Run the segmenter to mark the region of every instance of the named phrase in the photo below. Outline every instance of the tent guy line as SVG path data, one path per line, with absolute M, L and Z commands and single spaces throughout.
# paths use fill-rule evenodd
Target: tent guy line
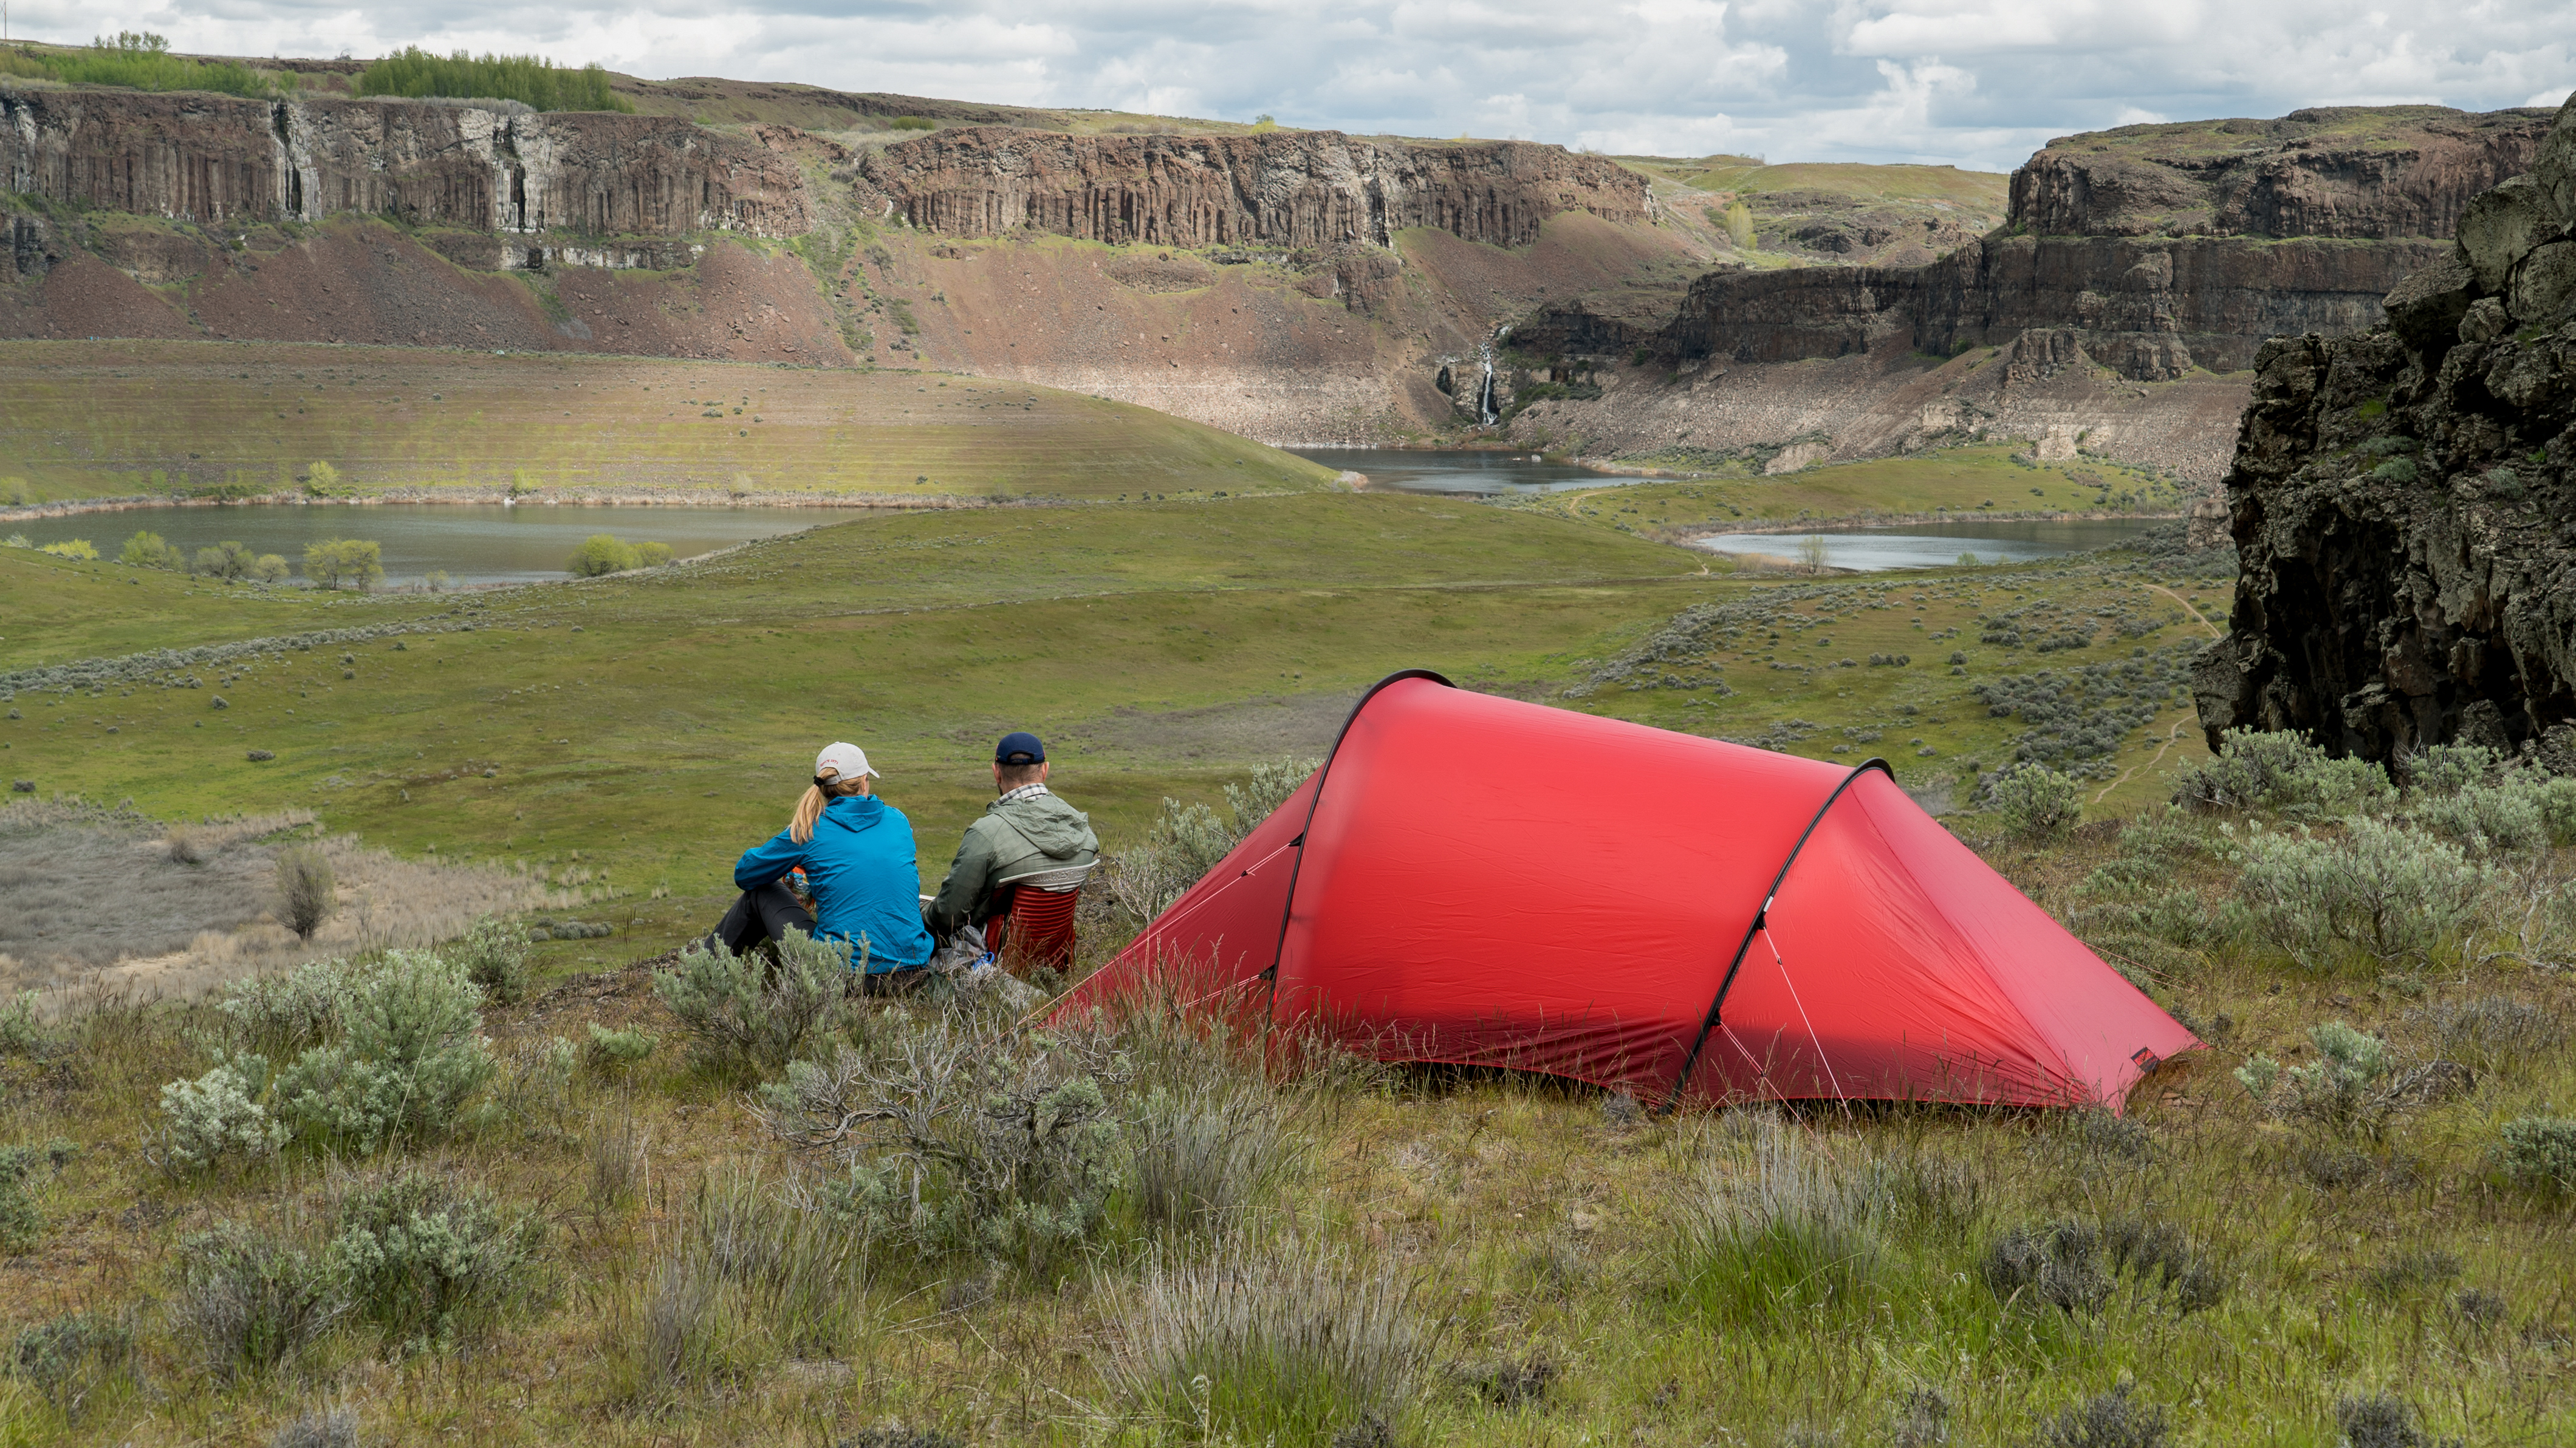
M 1735 983 L 1749 947 L 1758 932 L 1769 942 L 1768 917 L 1789 872 L 1823 818 L 1865 772 L 1875 769 L 1895 781 L 1894 770 L 1884 758 L 1873 757 L 1854 767 L 1824 800 L 1781 865 L 1732 958 L 1674 1084 L 1672 1097 L 1664 1109 L 1668 1112 L 1677 1109 L 1709 1035 L 1719 1028 L 1723 1006 Z M 1787 973 L 1784 961 L 1780 966 L 1786 984 Z M 1838 1100 L 1842 1094 L 1837 1080 L 1835 1087 Z M 1820 1040 L 1816 1043 L 1821 1057 L 1823 1048 Z M 1772 943 L 1773 953 L 1778 956 L 1776 943 Z

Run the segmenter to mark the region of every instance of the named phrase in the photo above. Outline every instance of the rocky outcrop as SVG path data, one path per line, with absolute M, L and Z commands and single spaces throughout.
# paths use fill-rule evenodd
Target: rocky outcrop
M 2275 120 L 2236 120 L 2133 127 L 2054 140 L 2014 174 L 2011 193 L 2013 227 L 2028 234 L 2100 237 L 2183 236 L 2310 237 L 2377 240 L 2451 237 L 2470 198 L 2529 167 L 2548 113 L 2529 109 L 2472 115 L 2434 106 L 2306 109 Z
M 43 89 L 0 91 L 0 174 L 12 191 L 69 207 L 105 209 L 205 224 L 317 220 L 346 211 L 397 216 L 410 224 L 466 226 L 488 231 L 668 236 L 715 230 L 775 237 L 798 235 L 811 225 L 804 180 L 794 160 L 763 140 L 712 132 L 676 118 L 600 113 L 557 113 L 388 99 L 261 101 L 205 94 Z
M 1542 317 L 1523 336 L 1587 350 L 1640 344 L 1670 361 L 1770 362 L 1837 357 L 1886 348 L 1939 355 L 2010 343 L 2028 328 L 2069 332 L 2086 360 L 2137 381 L 2172 380 L 2193 369 L 2244 370 L 2265 338 L 2304 331 L 2337 336 L 2378 324 L 2382 299 L 2400 279 L 2441 256 L 2471 196 L 2526 168 L 2548 124 L 2544 111 L 2476 115 L 2429 107 L 2302 111 L 2281 120 L 2141 127 L 2054 142 L 2015 174 L 2007 226 L 1927 266 L 1712 272 L 1697 281 L 1673 320 L 1655 335 L 1633 335 L 1571 307 Z
M 2226 486 L 2230 528 L 2244 558 L 2229 635 L 2205 654 L 2194 675 L 2199 714 L 2213 741 L 2228 727 L 2304 730 L 2332 749 L 2385 761 L 2429 743 L 2463 741 L 2561 752 L 2576 725 L 2576 100 L 2569 103 L 2539 149 L 2530 174 L 2481 193 L 2464 208 L 2455 245 L 2387 297 L 2387 324 L 2357 337 L 2290 337 L 2266 345 Z
M 989 127 L 950 130 L 888 147 L 865 161 L 865 174 L 913 227 L 960 236 L 1001 236 L 1020 229 L 1099 242 L 1193 248 L 1230 246 L 1327 247 L 1349 243 L 1386 247 L 1399 229 L 1429 228 L 1501 247 L 1528 246 L 1549 217 L 1580 210 L 1620 222 L 1644 219 L 1649 204 L 1644 179 L 1601 158 L 1519 142 L 1416 144 L 1354 138 L 1333 132 L 1281 132 L 1236 136 L 1077 136 Z

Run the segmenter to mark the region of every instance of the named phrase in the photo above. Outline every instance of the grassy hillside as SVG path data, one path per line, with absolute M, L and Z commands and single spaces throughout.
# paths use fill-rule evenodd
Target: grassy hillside
M 328 461 L 358 493 L 519 491 L 590 496 L 742 492 L 781 495 L 1116 497 L 1123 494 L 1257 491 L 1329 485 L 1331 471 L 1234 435 L 1141 408 L 1047 388 L 926 372 L 821 370 L 639 358 L 490 354 L 386 348 L 142 342 L 0 342 L 0 479 L 19 477 L 33 501 L 109 496 L 297 492 L 313 461 Z
M 987 793 L 981 752 L 1002 728 L 1037 727 L 1056 743 L 1059 788 L 1132 852 L 1165 796 L 1212 801 L 1259 760 L 1319 752 L 1353 692 L 1395 666 L 1434 665 L 1475 686 L 1837 760 L 1886 755 L 1921 798 L 1964 806 L 1975 769 L 2022 755 L 2073 770 L 2098 814 L 2154 802 L 2198 747 L 2181 694 L 2218 561 L 2150 550 L 2033 567 L 1840 580 L 1731 579 L 1595 517 L 1416 497 L 1309 495 L 901 514 L 833 525 L 691 566 L 464 598 L 280 598 L 0 549 L 1 775 L 170 817 L 301 808 L 408 858 L 477 864 L 564 890 L 614 935 L 534 945 L 540 995 L 482 1015 L 503 1065 L 453 1120 L 376 1151 L 308 1132 L 273 1160 L 201 1174 L 149 1162 L 162 1082 L 196 1077 L 244 1019 L 110 1004 L 63 1028 L 0 1031 L 1 1111 L 31 1154 L 1 1311 L 24 1365 L 0 1379 L 0 1431 L 21 1442 L 253 1441 L 345 1411 L 377 1441 L 704 1441 L 1321 1443 L 1377 1414 L 1397 1440 L 1694 1443 L 1787 1423 L 1791 1440 L 2020 1445 L 2093 1421 L 2147 1442 L 2318 1444 L 2373 1421 L 2549 1442 L 2572 1413 L 2553 1369 L 2571 1290 L 2559 1207 L 2497 1164 L 2498 1127 L 2564 1094 L 2566 987 L 2506 956 L 2387 966 L 2344 953 L 2289 958 L 2240 918 L 2230 839 L 2206 819 L 1988 853 L 2218 1045 L 2160 1076 L 2131 1119 L 1930 1111 L 1661 1118 L 1551 1084 L 1353 1069 L 1283 1078 L 1146 1021 L 1129 1026 L 1093 1141 L 1119 1176 L 1077 1258 L 997 1262 L 896 1219 L 777 1216 L 782 1189 L 840 1190 L 744 1112 L 744 1089 L 779 1068 L 704 1059 L 631 963 L 705 928 L 736 850 L 777 827 L 819 739 L 861 740 L 915 826 L 928 876 Z M 407 1167 L 432 1173 L 399 1189 L 493 1203 L 443 1209 L 450 1224 L 522 1222 L 459 1277 L 446 1326 L 414 1340 L 396 1293 L 267 1370 L 218 1376 L 202 1329 L 215 1239 L 317 1252 Z M 1261 1299 L 1365 1332 L 1383 1377 L 1335 1378 L 1284 1407 L 1254 1360 L 1151 1388 L 1150 1332 L 1185 1333 L 1202 1310 L 1167 1272 L 1217 1249 L 1149 1204 L 1138 1177 L 1179 1102 L 1224 1102 L 1248 1157 L 1214 1233 L 1266 1262 L 1323 1244 L 1325 1264 Z M 2403 1062 L 2476 1060 L 2474 1091 L 2438 1084 L 2333 1118 L 2252 1100 L 2226 1069 L 2258 1050 L 2297 1063 L 2328 1019 L 2383 1033 Z M 1711 1243 L 1733 1186 L 1770 1169 L 1816 1184 L 1783 1230 L 1832 1233 L 1823 1269 Z M 26 668 L 138 644 L 268 637 L 238 654 L 35 677 Z M 959 1016 L 921 1001 L 867 1010 L 830 1028 L 865 1054 Z M 1808 506 L 1964 484 L 1807 473 Z M 655 1037 L 641 1066 L 582 1050 L 593 1024 Z M 1004 1072 L 1037 1071 L 1002 1015 L 981 1050 Z M 1519 788 L 1509 766 L 1468 760 L 1461 785 Z
M 932 1079 L 1039 1095 L 1068 1063 L 1101 1090 L 1049 1097 L 1097 1213 L 1048 1229 L 1000 1204 L 919 1218 L 842 1164 L 779 1141 L 751 1111 L 782 1065 L 709 1056 L 634 964 L 706 927 L 734 853 L 779 826 L 818 740 L 860 740 L 915 826 L 929 874 L 989 792 L 984 751 L 1009 726 L 1050 735 L 1060 789 L 1133 853 L 1165 796 L 1213 802 L 1259 760 L 1319 753 L 1354 691 L 1395 666 L 1433 665 L 1474 686 L 1847 762 L 1884 754 L 1922 797 L 1965 805 L 1971 765 L 2038 756 L 2079 773 L 2089 813 L 2158 802 L 2197 743 L 2180 692 L 2224 560 L 2149 550 L 2033 567 L 1785 582 L 1699 575 L 1689 554 L 1574 516 L 1413 497 L 1308 495 L 898 514 L 833 525 L 696 565 L 463 598 L 277 599 L 0 548 L 0 774 L 168 818 L 302 807 L 371 844 L 584 894 L 572 910 L 613 934 L 533 945 L 534 989 L 473 1022 L 498 1062 L 448 1110 L 372 1147 L 305 1110 L 283 1151 L 193 1171 L 173 1156 L 161 1085 L 201 1077 L 218 1047 L 342 1051 L 356 1029 L 296 1015 L 98 1002 L 66 1024 L 0 1022 L 6 1160 L 0 1442 L 411 1442 L 1254 1443 L 2302 1444 L 2560 1441 L 2576 1421 L 2561 1362 L 2575 1296 L 2560 1196 L 2501 1157 L 2501 1127 L 2567 1098 L 2569 989 L 2536 961 L 2564 948 L 2558 889 L 2549 850 L 2494 857 L 2485 922 L 2404 959 L 2276 943 L 2232 861 L 2256 831 L 2300 837 L 2287 817 L 2196 816 L 2018 844 L 1954 815 L 1990 859 L 2214 1043 L 2159 1073 L 2130 1114 L 1883 1109 L 1652 1114 L 1550 1082 L 1258 1059 L 1144 1014 L 1104 1047 L 1013 1032 L 1020 1009 L 881 999 L 828 1007 L 810 1061 L 846 1046 L 894 1099 L 931 1110 Z M 2256 1052 L 2307 1069 L 2337 1019 L 2384 1038 L 2396 1065 L 2342 1107 L 2283 1083 L 2258 1102 L 2229 1073 Z M 25 666 L 136 643 L 267 636 L 240 654 L 31 677 Z M 389 1202 L 458 1235 L 429 1279 L 374 1269 Z M 1253 1286 L 1242 1356 L 1184 1352 L 1237 1266 Z M 171 869 L 158 825 L 97 822 L 127 863 L 104 891 Z M 1468 755 L 1460 788 L 1583 788 Z M 1214 1195 L 1195 1213 L 1148 1189 L 1176 1168 Z M 1108 913 L 1088 925 L 1091 957 L 1117 943 Z M 261 1342 L 283 1360 L 231 1372 Z
M 2027 513 L 2177 511 L 2197 492 L 2165 474 L 2092 457 L 2042 463 L 2009 445 L 1980 445 L 1801 470 L 1775 477 L 1747 476 L 1619 485 L 1596 490 L 1574 490 L 1514 499 L 1512 505 L 1676 540 L 1699 534 L 1831 520 L 1856 521 L 1946 513 L 1978 518 Z M 1670 453 L 1651 459 L 1680 469 L 1711 460 Z M 1716 459 L 1717 464 L 1739 472 L 1751 466 L 1742 458 Z
M 143 672 L 101 696 L 30 692 L 0 732 L 5 771 L 47 793 L 130 796 L 150 812 L 310 805 L 329 823 L 399 847 L 521 853 L 577 846 L 694 898 L 718 888 L 732 853 L 705 841 L 766 833 L 823 737 L 858 737 L 889 770 L 889 794 L 916 812 L 928 872 L 975 808 L 981 737 L 1019 726 L 1081 734 L 1061 773 L 1117 829 L 1139 828 L 1161 797 L 1330 733 L 1341 700 L 1392 669 L 1424 665 L 1510 692 L 1829 756 L 1908 706 L 1903 773 L 1944 789 L 1965 758 L 1993 767 L 2024 726 L 1989 716 L 1968 691 L 2034 656 L 1974 640 L 1986 584 L 1905 609 L 1879 580 L 1821 585 L 1851 611 L 1778 669 L 1756 654 L 1731 666 L 1728 687 L 1636 688 L 1610 661 L 1688 605 L 1770 596 L 1760 583 L 1700 572 L 1704 558 L 1590 523 L 1432 498 L 1324 496 L 895 515 L 756 544 L 708 564 L 455 599 L 219 593 L 174 575 L 0 551 L 0 598 L 22 627 L 0 642 L 0 669 L 19 670 L 143 647 L 388 626 L 401 634 L 192 668 L 202 688 L 158 689 Z M 2056 605 L 2155 612 L 2148 583 L 2203 591 L 2184 576 L 2115 580 L 2089 566 L 1965 574 Z M 2195 636 L 2177 609 L 2145 631 L 2037 661 L 2072 665 Z M 2135 735 L 2171 745 L 2185 714 L 2170 700 Z M 1912 669 L 1836 668 L 1841 658 L 1913 654 Z M 2153 795 L 2152 771 L 2105 802 Z M 1972 665 L 1953 676 L 1935 661 L 1964 646 Z M 2159 768 L 2198 751 L 2186 728 Z

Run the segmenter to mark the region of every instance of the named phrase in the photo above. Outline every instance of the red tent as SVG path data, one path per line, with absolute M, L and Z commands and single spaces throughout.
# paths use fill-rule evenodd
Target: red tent
M 1768 1098 L 1914 1099 L 2121 1108 L 2128 1087 L 2196 1039 L 1928 816 L 1876 761 L 1850 768 L 1452 688 L 1417 670 L 1383 681 L 1357 705 L 1327 761 L 1293 796 L 1066 1003 L 1078 1012 L 1159 975 L 1177 975 L 1279 1021 L 1316 1021 L 1352 1047 L 1387 1060 L 1474 1063 L 1551 1073 L 1627 1090 L 1650 1102 Z

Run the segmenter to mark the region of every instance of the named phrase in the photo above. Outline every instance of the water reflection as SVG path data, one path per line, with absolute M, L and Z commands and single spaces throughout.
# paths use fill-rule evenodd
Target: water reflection
M 1712 535 L 1691 540 L 1694 547 L 1779 567 L 1818 566 L 1849 571 L 1880 571 L 1976 563 L 1989 564 L 2029 561 L 2096 549 L 2133 538 L 2162 520 L 2134 518 L 2067 520 L 1996 520 L 1817 530 L 1812 533 L 1743 533 Z

